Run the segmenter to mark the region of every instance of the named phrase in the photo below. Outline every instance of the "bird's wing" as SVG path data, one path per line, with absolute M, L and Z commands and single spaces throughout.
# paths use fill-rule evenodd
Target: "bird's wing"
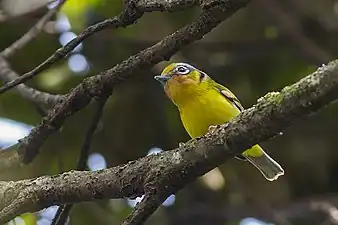
M 230 90 L 223 86 L 215 82 L 215 86 L 220 93 L 231 102 L 234 107 L 236 107 L 239 111 L 243 111 L 244 109 L 244 107 L 243 107 L 238 99 Z M 243 161 L 247 161 L 247 159 L 242 155 L 236 155 L 235 158 Z
M 243 107 L 238 99 L 230 90 L 223 86 L 215 82 L 215 86 L 220 93 L 232 103 L 234 107 L 236 107 L 239 111 L 243 111 L 244 109 L 244 107 Z

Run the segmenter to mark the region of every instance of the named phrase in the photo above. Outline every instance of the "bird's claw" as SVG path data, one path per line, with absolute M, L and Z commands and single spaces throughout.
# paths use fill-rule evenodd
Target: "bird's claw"
M 214 134 L 217 129 L 219 127 L 216 125 L 212 125 L 208 127 L 208 132 L 212 134 L 213 132 Z

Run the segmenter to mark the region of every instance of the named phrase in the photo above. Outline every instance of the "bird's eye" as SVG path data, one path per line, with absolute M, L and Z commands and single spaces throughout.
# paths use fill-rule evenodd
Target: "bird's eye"
M 180 66 L 176 68 L 176 72 L 180 74 L 183 74 L 184 75 L 189 73 L 191 71 L 186 67 L 184 66 Z

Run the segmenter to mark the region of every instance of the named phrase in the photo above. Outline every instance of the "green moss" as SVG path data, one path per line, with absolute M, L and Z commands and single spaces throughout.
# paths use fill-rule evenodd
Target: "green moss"
M 268 93 L 264 96 L 258 99 L 257 101 L 258 103 L 263 102 L 268 102 L 272 103 L 275 102 L 279 103 L 283 98 L 281 94 L 279 93 L 281 92 L 270 92 Z

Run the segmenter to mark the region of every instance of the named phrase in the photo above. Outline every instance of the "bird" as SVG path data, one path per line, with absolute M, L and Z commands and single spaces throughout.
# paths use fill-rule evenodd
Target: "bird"
M 187 63 L 179 62 L 172 63 L 165 67 L 160 75 L 153 77 L 163 85 L 164 91 L 171 101 L 177 106 L 183 126 L 191 138 L 197 138 L 206 134 L 213 127 L 227 122 L 241 113 L 244 109 L 237 97 L 227 88 L 215 81 L 203 71 Z M 240 155 L 235 156 L 235 158 L 249 162 L 255 166 L 268 181 L 274 181 L 284 174 L 284 169 L 257 144 L 246 150 Z

